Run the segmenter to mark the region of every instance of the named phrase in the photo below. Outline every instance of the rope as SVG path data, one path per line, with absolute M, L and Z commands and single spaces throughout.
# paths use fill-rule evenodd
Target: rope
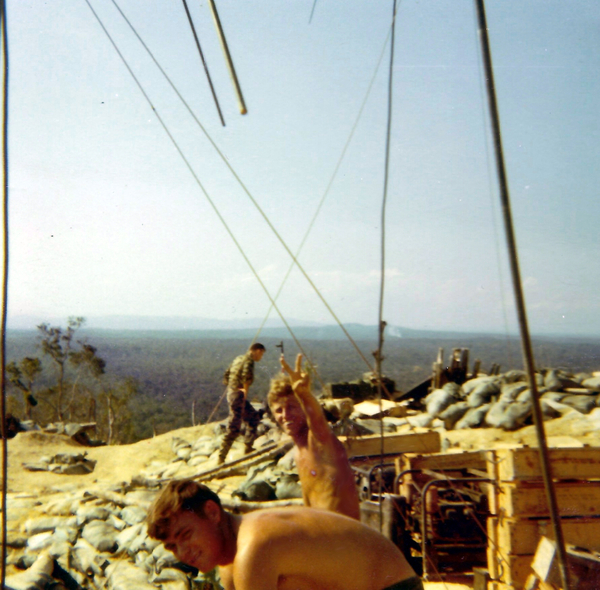
M 2 102 L 2 144 L 3 158 L 2 162 L 3 172 L 3 201 L 2 205 L 3 245 L 2 278 L 2 311 L 0 345 L 1 351 L 0 355 L 1 387 L 0 412 L 2 439 L 2 498 L 1 502 L 2 516 L 2 548 L 1 555 L 0 588 L 5 588 L 6 565 L 7 529 L 7 507 L 6 498 L 8 474 L 8 436 L 6 420 L 6 383 L 5 378 L 6 356 L 6 332 L 8 285 L 9 244 L 8 235 L 8 80 L 9 61 L 8 50 L 6 6 L 5 0 L 1 0 L 0 11 L 2 43 L 2 83 L 3 87 Z
M 222 125 L 225 126 L 225 123 L 215 91 L 212 82 L 208 69 L 200 44 L 196 31 L 186 0 L 182 0 L 185 10 L 193 35 L 201 60 L 205 71 L 210 88 Z

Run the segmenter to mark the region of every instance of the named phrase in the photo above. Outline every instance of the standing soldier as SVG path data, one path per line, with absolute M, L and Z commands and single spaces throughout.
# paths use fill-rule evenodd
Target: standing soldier
M 254 363 L 261 360 L 266 350 L 263 344 L 253 343 L 245 354 L 236 357 L 224 374 L 224 381 L 227 385 L 227 397 L 229 405 L 229 417 L 227 428 L 219 454 L 218 464 L 223 464 L 233 443 L 240 433 L 241 423 L 246 422 L 245 439 L 245 454 L 251 452 L 253 448 L 253 443 L 257 435 L 257 427 L 262 416 L 253 408 L 247 398 L 249 388 L 254 378 Z

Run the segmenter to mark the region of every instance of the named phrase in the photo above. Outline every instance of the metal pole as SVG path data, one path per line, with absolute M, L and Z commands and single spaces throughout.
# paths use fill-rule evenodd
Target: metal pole
M 558 550 L 560 575 L 563 589 L 569 590 L 566 553 L 555 492 L 552 479 L 549 457 L 535 377 L 534 361 L 528 326 L 517 255 L 516 239 L 514 233 L 507 180 L 504 162 L 498 111 L 496 100 L 492 66 L 484 4 L 484 0 L 475 0 L 477 10 L 480 40 L 485 71 L 487 95 L 492 127 L 501 202 L 516 306 L 520 328 L 523 357 L 527 372 L 532 401 L 534 423 L 538 441 L 540 460 L 545 489 Z
M 223 117 L 215 90 L 212 83 L 207 64 L 205 60 L 190 12 L 186 0 L 183 0 L 183 4 L 193 35 L 207 78 L 213 99 L 222 125 L 225 126 L 225 122 Z
M 2 437 L 2 495 L 1 499 L 2 521 L 1 537 L 2 541 L 0 569 L 0 588 L 5 589 L 6 569 L 7 523 L 7 502 L 6 495 L 8 484 L 8 430 L 6 420 L 6 383 L 5 379 L 6 357 L 6 331 L 8 296 L 8 275 L 9 253 L 8 224 L 8 172 L 8 134 L 9 62 L 7 33 L 6 2 L 2 0 L 0 4 L 0 25 L 2 41 L 2 156 L 3 182 L 2 209 L 3 244 L 1 312 L 0 345 L 0 426 Z
M 209 0 L 209 4 L 217 32 L 222 48 L 233 84 L 237 99 L 239 109 L 241 114 L 246 114 L 247 110 L 239 84 L 225 37 L 214 0 Z

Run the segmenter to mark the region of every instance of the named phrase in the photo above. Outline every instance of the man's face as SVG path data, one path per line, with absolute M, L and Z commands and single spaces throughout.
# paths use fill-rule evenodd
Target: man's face
M 252 352 L 252 357 L 255 362 L 257 362 L 261 360 L 266 350 L 262 349 L 258 349 L 253 351 Z
M 172 518 L 168 537 L 163 542 L 165 548 L 172 552 L 182 562 L 192 566 L 204 573 L 208 572 L 218 565 L 224 550 L 224 538 L 218 525 L 221 519 L 220 510 L 216 503 L 209 500 L 205 505 L 206 518 L 199 517 L 196 513 L 189 511 L 181 511 L 175 514 Z
M 287 434 L 293 437 L 300 433 L 303 429 L 307 428 L 307 423 L 305 414 L 300 403 L 294 395 L 280 398 L 270 404 L 271 411 L 276 421 L 282 430 Z

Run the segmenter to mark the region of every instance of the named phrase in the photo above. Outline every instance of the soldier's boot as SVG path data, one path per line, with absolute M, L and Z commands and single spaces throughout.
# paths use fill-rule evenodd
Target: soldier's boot
M 231 440 L 225 439 L 222 444 L 222 446 L 219 452 L 219 454 L 217 464 L 220 465 L 224 463 L 228 453 L 233 443 L 233 440 Z

